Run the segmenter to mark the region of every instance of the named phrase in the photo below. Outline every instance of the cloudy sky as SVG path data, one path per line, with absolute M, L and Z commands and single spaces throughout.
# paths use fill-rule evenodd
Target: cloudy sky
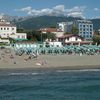
M 99 18 L 100 16 L 100 0 L 0 0 L 0 13 L 2 14 L 6 14 L 14 16 L 25 16 L 30 15 L 35 16 L 48 15 L 53 16 L 51 15 L 56 16 L 72 16 L 76 17 L 91 18 Z

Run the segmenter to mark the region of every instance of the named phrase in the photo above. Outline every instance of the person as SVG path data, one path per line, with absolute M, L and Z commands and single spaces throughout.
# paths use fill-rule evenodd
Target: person
M 16 64 L 15 60 L 14 63 L 15 64 Z

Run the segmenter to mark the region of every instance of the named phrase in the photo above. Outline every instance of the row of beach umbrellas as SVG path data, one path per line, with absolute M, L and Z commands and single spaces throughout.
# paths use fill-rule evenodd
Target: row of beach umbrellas
M 30 45 L 25 45 L 15 44 L 17 45 L 13 45 L 15 46 L 13 47 L 16 53 L 17 54 L 22 55 L 23 53 L 32 54 L 30 53 L 44 54 L 81 54 L 79 53 L 83 54 L 92 55 L 100 54 L 100 46 L 94 45 L 80 45 L 82 46 L 76 45 L 68 45 L 61 47 L 47 47 L 34 44 L 33 45 L 29 44 Z

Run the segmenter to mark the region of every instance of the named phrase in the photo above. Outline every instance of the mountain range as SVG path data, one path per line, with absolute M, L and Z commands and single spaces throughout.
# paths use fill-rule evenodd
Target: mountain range
M 20 28 L 26 30 L 35 30 L 46 27 L 56 27 L 58 22 L 61 22 L 72 21 L 80 19 L 80 20 L 83 18 L 80 18 L 76 17 L 78 18 L 74 17 L 69 17 L 61 16 L 63 17 L 59 16 L 60 17 L 56 16 L 40 16 L 36 17 L 30 16 L 24 17 L 14 16 L 4 15 L 3 18 L 7 20 L 8 21 L 9 21 L 17 26 L 17 28 Z M 96 30 L 100 29 L 100 19 L 99 18 L 97 19 L 88 19 L 92 21 L 94 28 L 94 30 Z
M 60 22 L 73 21 L 78 19 L 82 19 L 80 18 L 68 17 L 66 17 L 62 16 L 64 17 L 50 16 L 40 16 L 38 17 L 31 17 L 24 20 L 16 21 L 16 23 L 14 24 L 16 24 L 18 28 L 22 28 L 28 30 L 34 30 L 46 27 L 55 27 L 58 25 L 56 24 Z

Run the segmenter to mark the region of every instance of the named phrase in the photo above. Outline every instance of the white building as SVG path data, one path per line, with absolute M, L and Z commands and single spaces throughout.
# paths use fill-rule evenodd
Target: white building
M 52 47 L 62 47 L 62 42 L 54 41 L 53 42 L 49 42 L 49 45 Z
M 70 34 L 73 24 L 73 22 L 59 22 L 61 23 L 57 23 L 58 29 L 63 32 L 66 33 L 64 32 L 69 32 Z
M 67 22 L 61 22 L 56 24 L 58 24 L 58 29 L 61 31 L 66 32 L 67 30 Z
M 100 29 L 98 29 L 97 32 L 98 35 L 100 35 Z
M 9 38 L 15 39 L 19 40 L 17 39 L 22 40 L 20 39 L 24 40 L 27 39 L 27 34 L 25 33 L 16 33 L 16 28 L 17 30 L 16 26 L 11 24 L 10 22 L 6 22 L 5 19 L 4 21 L 2 17 L 0 20 L 0 42 L 3 43 L 10 43 L 9 40 Z
M 63 45 L 67 45 L 65 44 L 72 45 L 70 44 L 76 45 L 87 44 L 91 44 L 93 42 L 91 41 L 86 41 L 81 37 L 77 35 L 72 34 L 69 34 L 62 36 L 57 39 L 59 40 L 57 41 L 62 42 Z

